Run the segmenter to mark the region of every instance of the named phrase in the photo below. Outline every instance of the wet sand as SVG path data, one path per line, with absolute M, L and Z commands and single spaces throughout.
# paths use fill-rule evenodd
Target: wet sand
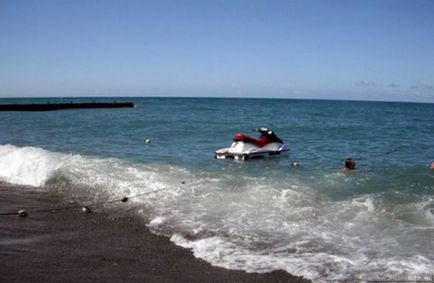
M 206 262 L 193 256 L 190 250 L 176 246 L 166 237 L 155 235 L 149 232 L 142 219 L 129 216 L 125 212 L 119 213 L 100 209 L 92 213 L 82 213 L 80 208 L 53 212 L 31 213 L 36 209 L 71 205 L 60 194 L 26 187 L 0 184 L 0 212 L 18 211 L 24 207 L 29 213 L 27 217 L 20 217 L 16 215 L 0 216 L 0 282 L 7 282 L 311 282 L 302 278 L 291 275 L 284 271 L 277 271 L 262 274 L 231 270 L 212 266 Z

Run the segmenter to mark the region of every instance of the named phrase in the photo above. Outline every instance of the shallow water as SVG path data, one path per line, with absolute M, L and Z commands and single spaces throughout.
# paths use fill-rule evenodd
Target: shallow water
M 98 201 L 160 189 L 165 189 L 133 200 L 135 209 L 132 213 L 142 214 L 153 231 L 166 234 L 177 244 L 194 249 L 194 254 L 215 265 L 258 272 L 281 269 L 312 279 L 316 282 L 331 281 L 352 277 L 365 278 L 369 275 L 423 274 L 432 272 L 434 259 L 432 250 L 434 235 L 434 172 L 429 170 L 429 164 L 434 158 L 434 104 L 291 100 L 241 99 L 133 98 L 135 109 L 81 110 L 46 112 L 0 112 L 0 180 L 18 184 L 42 186 L 49 190 L 57 190 L 72 198 L 85 195 L 90 200 Z M 237 162 L 213 159 L 215 149 L 228 146 L 235 132 L 248 132 L 258 126 L 270 126 L 291 148 L 289 157 L 248 162 Z M 344 173 L 339 170 L 345 157 L 356 158 L 356 172 Z M 291 167 L 292 160 L 298 160 L 303 166 Z M 143 144 L 146 138 L 152 139 L 150 144 Z M 95 99 L 89 100 L 110 101 L 115 99 Z M 34 99 L 27 102 L 47 101 Z M 58 102 L 66 99 L 49 99 Z

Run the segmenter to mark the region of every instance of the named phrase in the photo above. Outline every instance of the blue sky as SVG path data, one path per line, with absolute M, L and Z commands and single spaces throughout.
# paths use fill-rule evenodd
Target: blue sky
M 30 1 L 0 0 L 0 97 L 45 96 L 221 96 L 380 100 L 434 102 L 434 1 L 413 0 L 311 1 L 273 1 L 269 0 L 195 1 L 126 1 L 94 0 L 54 1 Z

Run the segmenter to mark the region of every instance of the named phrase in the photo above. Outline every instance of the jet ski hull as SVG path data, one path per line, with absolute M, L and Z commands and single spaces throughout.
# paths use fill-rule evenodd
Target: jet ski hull
M 273 143 L 266 146 L 262 148 L 259 148 L 251 144 L 240 142 L 234 142 L 230 148 L 225 148 L 215 151 L 215 159 L 230 159 L 239 160 L 243 161 L 248 160 L 260 159 L 272 157 L 278 157 L 283 156 L 288 154 L 289 150 L 284 144 L 277 143 Z

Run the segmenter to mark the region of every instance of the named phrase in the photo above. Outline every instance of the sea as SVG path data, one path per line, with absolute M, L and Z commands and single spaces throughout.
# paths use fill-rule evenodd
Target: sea
M 432 275 L 434 268 L 434 171 L 429 168 L 434 159 L 434 104 L 411 103 L 282 99 L 214 98 L 157 98 L 98 97 L 94 98 L 38 98 L 0 99 L 0 103 L 51 103 L 132 101 L 136 107 L 119 109 L 83 109 L 45 112 L 0 112 L 0 180 L 12 184 L 32 186 L 40 190 L 55 190 L 67 198 L 84 198 L 89 204 L 131 196 L 127 213 L 140 218 L 155 233 L 168 236 L 176 245 L 191 249 L 195 256 L 217 266 L 254 272 L 265 272 L 281 269 L 310 279 L 314 282 L 334 282 L 351 278 L 362 280 Z M 220 160 L 214 159 L 214 151 L 230 146 L 234 133 L 256 134 L 251 130 L 258 127 L 270 127 L 290 148 L 289 156 L 249 161 Z M 347 172 L 341 170 L 347 157 L 352 157 L 356 163 L 356 170 Z M 301 166 L 292 166 L 292 161 L 298 161 Z

